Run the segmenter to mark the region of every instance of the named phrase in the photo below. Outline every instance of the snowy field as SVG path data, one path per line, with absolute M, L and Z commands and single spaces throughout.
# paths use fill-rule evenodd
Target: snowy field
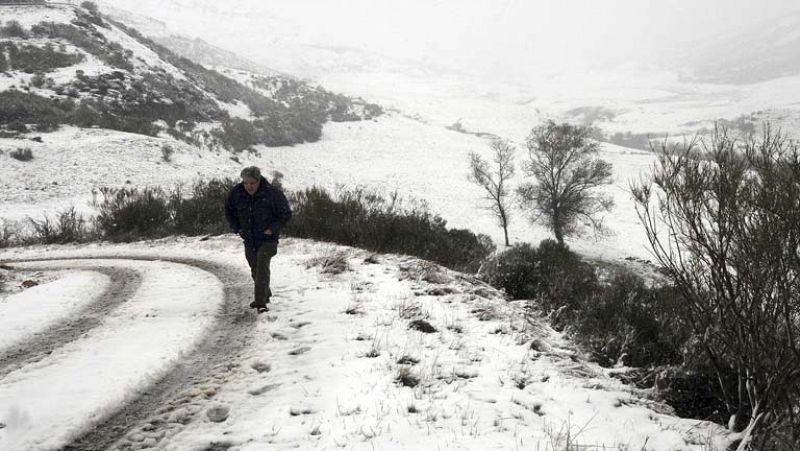
M 643 450 L 705 450 L 722 431 L 716 425 L 670 416 L 669 409 L 609 377 L 604 370 L 586 361 L 572 345 L 543 323 L 524 328 L 519 304 L 506 302 L 496 291 L 468 277 L 411 258 L 387 255 L 370 258 L 364 251 L 301 240 L 285 239 L 273 264 L 274 302 L 271 312 L 258 316 L 247 309 L 247 270 L 238 238 L 228 237 L 176 238 L 126 245 L 54 246 L 2 250 L 0 260 L 42 279 L 42 284 L 25 292 L 16 287 L 0 296 L 0 318 L 39 299 L 33 291 L 63 305 L 57 316 L 66 321 L 80 314 L 86 305 L 70 301 L 83 289 L 85 302 L 92 303 L 105 296 L 108 281 L 97 268 L 120 268 L 140 277 L 136 290 L 87 333 L 53 345 L 52 349 L 4 374 L 7 361 L 0 359 L 0 449 L 57 450 L 136 394 L 157 392 L 126 423 L 124 435 L 111 449 L 236 450 L 291 449 L 526 449 L 549 450 L 581 445 L 582 449 Z M 211 330 L 223 330 L 225 335 L 204 358 L 221 364 L 194 367 L 183 377 L 178 369 L 192 357 L 188 349 Z M 17 338 L 48 333 L 46 325 L 30 322 L 16 330 Z M 347 268 L 340 273 L 324 270 L 321 262 L 327 257 L 347 262 Z M 427 333 L 410 327 L 417 320 L 427 321 L 436 331 Z
M 343 188 L 366 188 L 388 193 L 397 191 L 405 200 L 426 201 L 431 211 L 445 218 L 451 227 L 466 228 L 489 235 L 499 244 L 503 233 L 487 211 L 482 209 L 481 190 L 467 180 L 469 152 L 483 153 L 488 159 L 488 140 L 390 113 L 373 121 L 327 124 L 320 142 L 289 147 L 259 148 L 256 154 L 243 153 L 233 162 L 230 154 L 201 151 L 170 139 L 153 138 L 113 131 L 64 127 L 60 131 L 42 136 L 44 143 L 11 139 L 0 139 L 0 196 L 0 217 L 24 223 L 27 217 L 38 219 L 71 206 L 88 215 L 93 212 L 92 202 L 100 199 L 98 189 L 103 186 L 112 187 L 172 186 L 215 177 L 237 177 L 243 165 L 258 165 L 266 175 L 273 170 L 281 171 L 287 189 L 297 190 L 316 185 L 332 190 Z M 648 257 L 643 231 L 636 218 L 628 188 L 630 182 L 639 178 L 655 161 L 650 153 L 604 144 L 602 156 L 614 165 L 614 184 L 608 187 L 618 205 L 605 221 L 612 235 L 599 240 L 591 235 L 570 243 L 575 249 L 588 255 L 622 259 L 627 256 Z M 512 218 L 510 233 L 513 242 L 537 242 L 551 235 L 542 227 L 532 226 L 517 207 Z M 34 159 L 27 162 L 14 161 L 7 153 L 22 146 L 32 149 Z M 170 163 L 162 161 L 161 146 L 167 142 L 176 149 Z M 518 143 L 517 168 L 526 156 L 524 143 Z M 513 184 L 523 181 L 523 174 L 519 170 Z

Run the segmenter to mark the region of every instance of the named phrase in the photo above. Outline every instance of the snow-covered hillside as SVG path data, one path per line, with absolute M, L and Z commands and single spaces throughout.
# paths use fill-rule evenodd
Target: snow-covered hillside
M 169 136 L 202 148 L 222 148 L 239 151 L 256 144 L 287 145 L 317 140 L 326 121 L 354 121 L 380 115 L 379 107 L 331 93 L 319 87 L 278 75 L 258 75 L 281 87 L 284 95 L 279 98 L 255 91 L 217 72 L 184 58 L 157 44 L 127 25 L 114 21 L 92 9 L 87 10 L 77 7 L 38 4 L 34 5 L 0 5 L 6 22 L 0 29 L 0 130 L 5 135 L 25 131 L 47 132 L 63 124 L 111 129 L 155 136 Z
M 628 132 L 655 137 L 689 135 L 703 129 L 712 129 L 716 119 L 734 120 L 744 115 L 756 122 L 769 121 L 796 136 L 800 134 L 799 90 L 800 74 L 787 68 L 796 66 L 795 15 L 774 23 L 762 24 L 716 42 L 699 42 L 673 53 L 676 61 L 665 61 L 662 67 L 623 65 L 611 69 L 535 76 L 513 82 L 470 75 L 448 69 L 428 60 L 403 60 L 359 49 L 311 45 L 303 41 L 312 21 L 285 11 L 273 15 L 265 2 L 241 1 L 232 9 L 204 0 L 137 1 L 113 1 L 106 4 L 157 17 L 161 22 L 160 33 L 168 36 L 170 28 L 239 53 L 260 64 L 314 80 L 336 91 L 358 96 L 438 124 L 449 125 L 459 120 L 471 131 L 493 133 L 520 141 L 541 117 L 580 122 L 585 119 L 573 111 L 589 108 L 602 108 L 612 113 L 593 122 L 609 135 Z M 738 73 L 763 70 L 772 75 L 749 79 L 743 84 L 731 84 L 730 78 Z M 684 75 L 706 63 L 705 76 L 690 80 Z
M 200 179 L 235 177 L 243 165 L 257 165 L 267 173 L 276 170 L 284 174 L 284 184 L 291 191 L 317 185 L 334 191 L 341 188 L 368 188 L 387 193 L 396 191 L 401 197 L 426 202 L 433 212 L 441 215 L 453 227 L 466 228 L 492 236 L 498 244 L 502 239 L 502 231 L 482 206 L 480 189 L 467 180 L 469 152 L 487 153 L 489 140 L 389 113 L 374 121 L 328 124 L 320 142 L 293 147 L 259 148 L 256 153 L 243 153 L 233 160 L 228 153 L 201 152 L 190 146 L 172 140 L 104 130 L 87 130 L 65 127 L 60 131 L 45 135 L 41 143 L 23 139 L 0 138 L 0 198 L 0 217 L 23 224 L 28 216 L 39 220 L 45 212 L 52 214 L 72 206 L 86 214 L 93 214 L 92 200 L 99 200 L 98 191 L 101 187 L 173 186 L 179 183 L 189 184 Z M 618 204 L 606 224 L 614 234 L 599 241 L 592 236 L 569 242 L 575 249 L 590 255 L 617 258 L 632 256 L 648 258 L 645 237 L 636 217 L 628 188 L 629 182 L 637 179 L 654 161 L 652 154 L 605 144 L 602 156 L 614 164 L 615 182 L 609 189 Z M 530 225 L 520 210 L 514 209 L 510 230 L 512 242 L 537 242 L 551 235 L 543 227 Z M 31 148 L 32 161 L 17 161 L 9 156 L 11 151 L 21 147 Z M 174 153 L 169 162 L 164 161 L 161 149 L 165 143 L 174 146 Z M 522 162 L 524 146 L 520 146 L 516 161 Z M 523 180 L 519 174 L 511 183 L 516 184 Z
M 60 341 L 48 341 L 49 326 L 31 321 L 12 330 L 0 354 L 0 448 L 18 450 L 50 450 L 71 444 L 73 449 L 259 450 L 264 449 L 517 449 L 706 450 L 720 438 L 720 426 L 671 416 L 669 408 L 647 399 L 647 394 L 622 385 L 584 357 L 543 322 L 526 328 L 519 304 L 506 302 L 499 293 L 476 280 L 415 259 L 395 256 L 370 256 L 362 251 L 299 240 L 285 240 L 273 264 L 274 304 L 269 314 L 257 315 L 246 308 L 251 285 L 237 237 L 170 239 L 130 245 L 56 246 L 0 251 L 0 260 L 22 272 L 18 276 L 41 285 L 25 290 L 15 287 L 0 296 L 0 319 L 46 293 L 63 306 L 56 319 L 78 334 L 59 334 Z M 93 308 L 104 309 L 99 322 L 89 327 L 80 319 Z M 325 269 L 326 258 L 346 263 L 342 272 Z M 18 346 L 27 351 L 17 358 L 7 352 Z M 81 291 L 86 302 L 70 301 Z M 109 289 L 108 276 L 119 287 Z
M 748 27 L 710 41 L 681 49 L 675 55 L 672 64 L 688 77 L 718 83 L 751 84 L 775 79 L 800 75 L 800 10 L 761 22 L 753 23 Z

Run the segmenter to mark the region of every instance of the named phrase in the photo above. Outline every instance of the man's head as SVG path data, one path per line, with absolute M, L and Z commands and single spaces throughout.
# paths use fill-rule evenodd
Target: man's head
M 259 168 L 254 166 L 244 168 L 241 172 L 241 176 L 243 185 L 245 189 L 248 194 L 253 195 L 259 189 L 260 185 L 261 177 L 261 173 Z

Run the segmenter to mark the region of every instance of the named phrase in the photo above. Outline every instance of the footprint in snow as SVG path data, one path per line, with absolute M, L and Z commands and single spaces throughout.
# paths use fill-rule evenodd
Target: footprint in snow
M 252 395 L 253 396 L 258 396 L 263 394 L 274 390 L 280 386 L 282 384 L 274 383 L 276 384 L 271 384 L 265 385 L 261 387 L 248 390 L 248 394 Z
M 263 373 L 271 371 L 271 365 L 263 362 L 258 361 L 253 363 L 252 362 L 251 367 L 259 373 Z
M 306 346 L 302 347 L 300 347 L 293 350 L 289 352 L 289 355 L 293 355 L 295 356 L 303 354 L 311 350 L 311 348 Z

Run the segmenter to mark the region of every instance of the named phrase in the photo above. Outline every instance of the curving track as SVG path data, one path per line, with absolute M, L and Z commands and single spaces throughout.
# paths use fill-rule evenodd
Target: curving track
M 230 358 L 237 355 L 250 341 L 257 317 L 246 309 L 252 288 L 249 274 L 237 268 L 199 259 L 117 255 L 104 255 L 92 257 L 45 259 L 5 260 L 5 264 L 32 262 L 48 262 L 53 264 L 40 269 L 60 270 L 68 267 L 68 261 L 107 260 L 161 261 L 190 266 L 210 273 L 222 282 L 224 289 L 224 299 L 211 327 L 207 330 L 197 346 L 163 374 L 160 378 L 135 394 L 127 403 L 99 420 L 61 449 L 87 451 L 108 449 L 123 438 L 125 433 L 136 425 L 154 417 L 159 410 L 169 405 L 186 389 L 198 383 L 212 379 L 220 373 L 225 372 Z M 106 267 L 99 264 L 88 268 L 110 275 L 113 283 L 95 303 L 30 341 L 0 356 L 0 381 L 15 369 L 43 359 L 59 346 L 78 339 L 101 322 L 103 315 L 130 299 L 140 286 L 142 278 L 132 270 Z
M 141 275 L 132 269 L 122 268 L 94 267 L 90 266 L 87 269 L 104 274 L 111 280 L 111 284 L 105 292 L 100 295 L 97 301 L 78 311 L 70 317 L 60 321 L 52 326 L 45 332 L 36 333 L 31 337 L 0 354 L 0 380 L 12 372 L 24 366 L 38 362 L 49 355 L 57 348 L 78 339 L 92 329 L 98 326 L 107 313 L 118 306 L 129 300 L 141 284 Z M 67 267 L 50 266 L 48 270 L 71 269 Z

